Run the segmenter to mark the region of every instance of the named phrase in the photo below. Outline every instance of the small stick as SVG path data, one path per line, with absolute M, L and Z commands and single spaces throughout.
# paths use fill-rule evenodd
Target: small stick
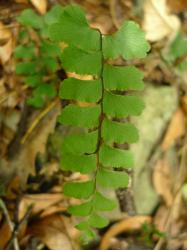
M 32 213 L 33 205 L 30 205 L 28 208 L 27 212 L 26 213 L 23 218 L 22 218 L 12 234 L 12 236 L 8 243 L 7 244 L 4 250 L 9 250 L 12 244 L 16 238 L 18 234 L 20 229 L 22 226 L 28 219 L 31 213 Z
M 48 112 L 49 112 L 56 106 L 59 101 L 59 99 L 56 99 L 48 105 L 36 118 L 32 123 L 31 125 L 21 140 L 21 144 L 24 144 L 25 142 L 31 134 L 38 124 Z
M 0 201 L 0 207 L 2 210 L 6 219 L 10 229 L 13 234 L 14 231 L 14 223 L 11 221 L 8 210 L 7 209 L 5 204 L 1 198 Z M 13 240 L 13 245 L 15 250 L 20 250 L 18 240 L 16 236 L 15 236 Z

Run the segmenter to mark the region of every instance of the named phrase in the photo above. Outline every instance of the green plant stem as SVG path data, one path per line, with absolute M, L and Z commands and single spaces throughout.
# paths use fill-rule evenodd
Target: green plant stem
M 101 131 L 104 114 L 103 111 L 103 107 L 104 89 L 103 75 L 104 63 L 103 48 L 102 39 L 102 35 L 100 31 L 98 30 L 100 34 L 100 49 L 102 57 L 101 60 L 101 73 L 100 75 L 102 87 L 102 93 L 101 98 L 99 104 L 100 102 L 101 109 L 101 113 L 99 118 L 98 135 L 97 147 L 95 152 L 96 154 L 97 159 L 97 163 L 96 170 L 94 174 L 95 187 L 93 196 L 94 196 L 97 190 L 97 174 L 100 168 L 99 150 L 102 143 Z

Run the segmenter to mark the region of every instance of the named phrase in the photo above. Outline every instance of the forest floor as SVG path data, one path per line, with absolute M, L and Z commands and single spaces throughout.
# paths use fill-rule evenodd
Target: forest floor
M 165 250 L 187 250 L 187 35 L 187 0 L 181 0 L 66 0 L 0 0 L 0 7 L 0 198 L 0 250 L 15 249 L 34 250 L 38 249 L 61 250 L 79 250 L 83 249 L 96 250 L 139 250 L 144 249 Z M 20 28 L 17 18 L 24 9 L 31 8 L 43 16 L 49 8 L 57 4 L 66 5 L 71 3 L 78 3 L 85 9 L 90 25 L 101 30 L 105 34 L 110 34 L 118 29 L 125 20 L 133 20 L 139 23 L 151 45 L 151 50 L 145 59 L 135 61 L 136 66 L 143 71 L 146 88 L 142 94 L 147 107 L 141 116 L 134 120 L 140 131 L 140 141 L 132 147 L 136 162 L 132 178 L 132 184 L 130 188 L 117 190 L 108 194 L 119 201 L 119 208 L 108 214 L 111 223 L 106 229 L 98 230 L 98 237 L 87 246 L 82 246 L 79 240 L 79 232 L 74 228 L 75 219 L 70 217 L 66 210 L 71 200 L 63 196 L 62 185 L 67 180 L 80 180 L 86 177 L 79 174 L 65 174 L 59 167 L 59 159 L 64 130 L 56 121 L 60 108 L 60 103 L 56 101 L 49 102 L 44 108 L 36 109 L 27 104 L 27 99 L 31 92 L 20 77 L 15 74 L 15 59 L 13 55 L 15 47 L 19 44 L 18 39 Z

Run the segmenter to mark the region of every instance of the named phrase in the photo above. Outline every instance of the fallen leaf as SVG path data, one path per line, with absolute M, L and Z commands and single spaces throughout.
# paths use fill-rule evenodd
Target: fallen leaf
M 171 205 L 173 201 L 173 196 L 171 191 L 172 189 L 171 173 L 171 169 L 167 161 L 165 160 L 159 160 L 154 168 L 153 178 L 153 182 L 156 192 L 162 197 L 165 202 L 167 207 L 171 206 Z
M 1 21 L 0 23 L 0 62 L 1 64 L 5 64 L 10 58 L 13 50 L 13 38 L 11 32 L 7 28 Z
M 23 218 L 26 213 L 29 206 L 33 205 L 32 211 L 32 215 L 36 215 L 40 213 L 41 214 L 40 217 L 42 217 L 46 216 L 50 214 L 49 211 L 55 213 L 56 212 L 55 207 L 59 208 L 56 210 L 61 212 L 66 210 L 62 203 L 63 199 L 63 195 L 61 194 L 34 194 L 32 195 L 24 195 L 19 204 L 18 211 L 18 219 L 20 220 Z M 61 205 L 60 207 L 58 206 Z
M 0 38 L 1 44 L 4 40 L 5 42 L 5 43 L 10 39 L 12 35 L 9 29 L 1 22 L 0 23 Z
M 148 40 L 153 42 L 158 41 L 164 38 L 176 33 L 179 29 L 181 24 L 180 25 L 180 21 L 178 17 L 169 13 L 168 8 L 166 4 L 166 0 L 146 0 L 144 6 L 144 12 L 143 29 L 144 29 L 146 33 L 146 37 Z
M 73 238 L 73 234 L 69 235 L 67 231 L 67 227 L 73 227 L 71 223 L 67 225 L 65 219 L 65 217 L 58 215 L 51 215 L 53 216 L 46 217 L 43 219 L 39 220 L 31 225 L 30 226 L 27 233 L 38 238 L 51 250 L 63 250 L 61 249 L 70 250 L 77 250 L 79 249 L 78 245 L 76 246 Z
M 53 132 L 56 125 L 56 120 L 61 108 L 59 101 L 52 110 L 46 114 L 35 128 L 30 135 L 28 140 L 24 144 L 20 146 L 18 151 L 12 159 L 8 160 L 3 159 L 0 162 L 0 166 L 1 170 L 0 175 L 0 182 L 6 185 L 16 176 L 20 176 L 20 182 L 23 186 L 27 180 L 28 176 L 35 173 L 35 160 L 38 153 L 45 153 L 46 143 L 48 139 L 49 134 Z M 32 120 L 31 124 L 33 122 L 33 118 Z
M 11 237 L 11 233 L 12 235 L 9 225 L 5 222 L 1 225 L 0 232 L 0 250 L 4 250 L 7 243 Z
M 184 114 L 184 113 L 181 108 L 178 108 L 174 114 L 171 120 L 166 133 L 164 137 L 163 141 L 161 145 L 161 147 L 163 150 L 167 150 L 168 148 L 174 144 L 175 140 L 179 138 L 185 134 L 186 132 L 186 118 Z
M 27 4 L 28 2 L 28 0 L 15 0 L 16 3 L 20 3 Z
M 167 0 L 167 4 L 170 10 L 175 13 L 183 12 L 187 10 L 187 1 L 185 0 Z
M 166 220 L 167 222 L 168 216 L 168 209 L 165 205 L 161 205 L 163 206 L 160 206 L 156 212 L 155 217 L 154 215 L 154 220 L 153 222 L 156 227 L 160 232 L 164 232 L 165 230 Z
M 138 230 L 141 229 L 142 224 L 146 222 L 150 223 L 151 221 L 151 217 L 149 216 L 144 216 L 139 215 L 131 217 L 130 217 L 123 220 L 115 224 L 106 232 L 101 241 L 100 247 L 99 250 L 105 250 L 109 249 L 110 243 L 111 238 L 112 238 L 122 233 L 134 230 Z
M 186 116 L 187 114 L 187 96 L 186 95 L 182 97 L 181 96 L 181 101 L 182 109 L 184 112 Z
M 47 9 L 47 0 L 38 0 L 40 1 L 36 0 L 30 0 L 30 1 L 40 14 L 45 14 Z

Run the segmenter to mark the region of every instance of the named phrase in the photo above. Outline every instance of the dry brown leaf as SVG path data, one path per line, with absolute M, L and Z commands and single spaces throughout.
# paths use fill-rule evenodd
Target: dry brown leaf
M 0 41 L 5 41 L 5 42 L 9 40 L 12 36 L 12 35 L 9 29 L 1 22 L 0 23 Z
M 162 143 L 161 147 L 163 150 L 167 150 L 175 141 L 177 139 L 184 135 L 186 132 L 186 118 L 181 108 L 178 108 L 176 112 L 174 114 L 171 120 L 164 138 Z
M 58 215 L 54 215 L 52 216 L 46 217 L 43 219 L 38 221 L 32 225 L 28 228 L 28 234 L 34 236 L 38 238 L 51 250 L 63 250 L 61 249 L 68 250 L 78 250 L 79 248 L 75 246 L 75 244 L 72 233 L 71 237 L 67 231 L 67 227 L 73 227 L 69 221 L 69 225 L 66 224 L 65 217 Z
M 24 185 L 27 179 L 29 174 L 34 174 L 35 170 L 35 163 L 36 155 L 39 153 L 43 153 L 45 152 L 46 144 L 49 134 L 53 132 L 56 124 L 56 120 L 61 108 L 59 101 L 54 108 L 49 112 L 46 114 L 44 118 L 40 121 L 38 125 L 34 130 L 26 142 L 22 145 L 17 153 L 14 158 L 9 161 L 2 159 L 2 163 L 0 160 L 0 166 L 1 170 L 0 175 L 0 181 L 6 185 L 7 185 L 8 182 L 12 180 L 14 176 L 19 176 L 20 178 L 20 182 Z
M 1 46 L 0 47 L 0 62 L 1 64 L 5 64 L 10 58 L 12 54 L 13 48 L 13 41 L 14 40 L 10 39 L 9 40 L 5 45 Z
M 13 38 L 11 33 L 9 29 L 1 22 L 0 23 L 0 63 L 3 64 L 7 62 L 9 60 L 13 50 Z
M 168 208 L 165 206 L 163 205 L 159 207 L 157 211 L 155 216 L 154 217 L 154 224 L 156 227 L 160 232 L 164 232 L 165 231 L 165 227 L 168 216 Z
M 63 200 L 63 195 L 61 194 L 36 194 L 32 195 L 24 195 L 19 204 L 18 213 L 18 219 L 20 220 L 23 218 L 27 211 L 29 206 L 32 205 L 33 205 L 32 211 L 32 215 L 35 215 L 39 213 L 42 213 L 41 216 L 42 217 L 49 215 L 49 211 L 54 213 L 59 210 L 62 211 L 66 210 L 62 203 L 61 203 Z M 60 208 L 59 206 L 60 203 Z M 55 209 L 56 206 L 56 211 Z
M 181 12 L 183 12 L 187 10 L 187 1 L 185 0 L 167 0 L 167 2 L 168 6 L 171 11 L 176 13 Z
M 15 0 L 16 3 L 20 3 L 27 4 L 28 2 L 28 0 Z
M 187 114 L 187 96 L 186 95 L 182 97 L 181 96 L 181 101 L 182 109 L 184 112 L 186 116 Z
M 118 235 L 118 234 L 134 230 L 138 230 L 141 228 L 142 224 L 146 222 L 150 223 L 151 221 L 151 217 L 149 216 L 144 216 L 138 215 L 140 216 L 136 216 L 128 218 L 127 218 L 113 225 L 106 233 L 103 237 L 101 242 L 99 250 L 105 250 L 109 249 L 110 243 L 111 238 L 112 238 Z
M 30 0 L 30 1 L 40 14 L 45 14 L 47 9 L 47 0 Z
M 166 4 L 166 0 L 146 0 L 144 6 L 144 12 L 143 29 L 145 30 L 147 39 L 154 42 L 157 41 L 174 34 L 179 30 L 181 24 L 179 19 L 177 16 L 169 14 L 168 8 Z
M 162 197 L 168 207 L 172 205 L 173 200 L 173 196 L 171 191 L 172 189 L 171 171 L 171 169 L 167 161 L 165 160 L 159 160 L 154 168 L 153 179 L 153 183 L 157 193 Z
M 0 229 L 0 250 L 4 250 L 7 243 L 11 237 L 11 233 L 12 234 L 9 226 L 6 222 L 4 223 L 3 223 Z

